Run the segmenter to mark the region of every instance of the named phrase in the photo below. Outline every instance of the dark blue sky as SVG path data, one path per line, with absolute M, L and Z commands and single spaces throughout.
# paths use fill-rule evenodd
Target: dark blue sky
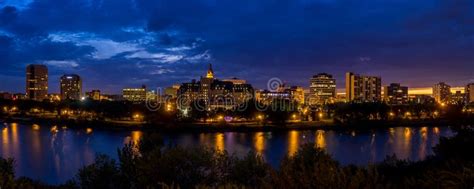
M 445 81 L 452 85 L 464 85 L 469 82 L 474 82 L 474 0 L 438 0 L 424 1 L 402 0 L 179 0 L 0 0 L 0 91 L 24 92 L 25 66 L 31 63 L 47 64 L 50 70 L 50 92 L 58 92 L 60 74 L 77 73 L 83 77 L 85 90 L 98 89 L 111 93 L 118 93 L 124 87 L 138 86 L 145 84 L 150 87 L 163 87 L 178 83 L 185 82 L 204 74 L 208 63 L 212 63 L 218 78 L 235 77 L 246 79 L 257 87 L 264 88 L 268 79 L 275 77 L 294 85 L 308 86 L 309 78 L 319 72 L 331 72 L 338 80 L 338 88 L 344 88 L 343 74 L 347 71 L 382 76 L 383 83 L 400 82 L 411 87 L 430 86 L 437 81 Z

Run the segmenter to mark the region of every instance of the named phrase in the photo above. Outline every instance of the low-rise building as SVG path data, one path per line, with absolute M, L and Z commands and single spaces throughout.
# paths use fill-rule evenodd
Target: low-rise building
M 275 100 L 285 100 L 294 101 L 297 103 L 302 105 L 305 104 L 305 92 L 303 88 L 299 86 L 294 86 L 288 87 L 282 86 L 275 90 L 276 91 L 262 90 L 256 91 L 255 95 L 255 99 L 260 102 L 266 104 L 270 104 Z
M 145 102 L 147 98 L 147 91 L 146 86 L 143 85 L 141 88 L 124 88 L 122 91 L 123 100 L 127 101 L 136 102 Z
M 14 97 L 13 96 L 11 93 L 5 92 L 0 92 L 0 99 L 6 99 L 10 100 Z
M 408 87 L 404 86 L 402 86 L 398 83 L 393 83 L 388 86 L 384 88 L 384 101 L 388 103 L 389 104 L 399 105 L 402 104 L 407 104 L 409 100 L 408 95 Z
M 165 97 L 170 98 L 177 98 L 179 87 L 180 89 L 180 85 L 173 85 L 173 86 L 165 88 L 165 89 L 164 93 Z
M 410 103 L 423 104 L 429 104 L 434 103 L 436 102 L 434 98 L 432 96 L 428 95 L 417 94 L 415 95 L 410 95 L 409 97 L 409 101 Z
M 86 97 L 90 99 L 98 101 L 101 100 L 101 91 L 99 90 L 91 90 L 90 92 L 86 92 Z

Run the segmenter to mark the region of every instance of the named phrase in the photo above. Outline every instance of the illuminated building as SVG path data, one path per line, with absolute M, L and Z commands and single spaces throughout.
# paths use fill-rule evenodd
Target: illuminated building
M 16 93 L 12 95 L 12 99 L 15 100 L 23 100 L 27 99 L 27 98 L 26 94 L 20 93 Z
M 346 99 L 349 103 L 350 101 L 363 102 L 370 102 L 381 101 L 381 78 L 379 77 L 358 75 L 350 72 L 346 73 Z
M 430 95 L 416 94 L 414 95 L 410 95 L 409 98 L 410 102 L 420 104 L 430 104 L 435 102 L 435 99 Z
M 157 102 L 158 100 L 158 96 L 157 91 L 153 90 L 150 90 L 146 92 L 146 100 Z
M 300 104 L 304 104 L 305 102 L 305 92 L 303 87 L 297 86 L 293 86 L 286 90 L 288 90 L 293 100 Z
M 61 99 L 61 95 L 56 93 L 51 93 L 53 94 L 48 94 L 48 99 L 51 101 L 60 101 Z
M 123 95 L 109 94 L 101 94 L 101 100 L 114 101 L 122 101 L 124 100 Z
M 26 95 L 28 99 L 41 101 L 47 98 L 48 90 L 48 71 L 47 66 L 43 65 L 32 64 L 27 66 L 26 71 Z
M 141 88 L 126 88 L 122 90 L 122 92 L 123 100 L 127 101 L 136 102 L 145 102 L 147 98 L 147 93 L 146 86 L 143 85 Z
M 292 100 L 291 95 L 288 91 L 284 92 L 275 91 L 263 90 L 259 90 L 255 92 L 255 97 L 257 101 L 267 105 L 271 104 L 274 100 Z
M 295 101 L 299 104 L 304 104 L 305 100 L 305 96 L 303 87 L 298 86 L 294 86 L 288 87 L 282 86 L 280 87 L 276 91 L 262 90 L 256 91 L 255 96 L 256 100 L 264 104 L 270 104 L 275 100 L 284 100 Z
M 346 102 L 346 94 L 344 93 L 336 93 L 336 97 L 334 101 L 336 102 L 340 102 L 342 103 Z
M 186 109 L 189 107 L 190 103 L 196 100 L 203 100 L 209 109 L 213 109 L 220 108 L 229 109 L 241 104 L 253 98 L 254 92 L 253 87 L 249 84 L 244 83 L 240 82 L 230 81 L 225 81 L 214 78 L 214 73 L 211 65 L 210 65 L 205 77 L 201 77 L 199 81 L 193 80 L 189 83 L 183 83 L 180 87 L 178 91 L 178 98 L 180 98 L 179 107 L 181 109 Z
M 309 103 L 310 105 L 315 104 L 319 104 L 326 103 L 332 101 L 333 101 L 336 96 L 336 82 L 335 78 L 332 77 L 332 75 L 325 73 L 319 73 L 321 74 L 314 75 L 310 80 L 310 94 Z
M 60 79 L 60 87 L 61 99 L 64 100 L 68 99 L 73 100 L 80 100 L 82 96 L 82 82 L 81 77 L 75 74 L 69 74 L 67 75 L 63 75 Z
M 440 82 L 440 83 L 434 85 L 432 89 L 433 91 L 433 97 L 434 97 L 436 102 L 440 103 L 444 103 L 448 101 L 450 97 L 451 93 L 451 87 L 445 83 L 444 82 Z
M 407 104 L 409 99 L 408 98 L 408 87 L 404 86 L 402 86 L 398 83 L 393 83 L 388 86 L 384 88 L 384 100 L 389 104 Z
M 222 81 L 228 82 L 232 82 L 234 84 L 246 84 L 246 80 L 240 79 L 233 77 L 235 78 L 227 79 L 223 79 Z
M 177 98 L 178 91 L 180 87 L 180 85 L 173 85 L 173 86 L 165 88 L 165 96 L 169 98 Z
M 465 89 L 466 99 L 467 102 L 469 103 L 473 103 L 474 101 L 474 83 L 471 83 L 467 85 Z
M 101 91 L 99 90 L 93 90 L 89 92 L 86 92 L 86 97 L 93 100 L 101 100 Z
M 455 93 L 451 94 L 450 98 L 449 99 L 449 103 L 453 104 L 462 103 L 466 102 L 466 95 L 460 91 L 456 91 Z

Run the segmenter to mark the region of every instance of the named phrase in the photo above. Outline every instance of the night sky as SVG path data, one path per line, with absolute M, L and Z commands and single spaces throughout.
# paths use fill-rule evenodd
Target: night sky
M 344 88 L 344 75 L 345 71 L 381 76 L 384 84 L 400 82 L 411 87 L 426 87 L 442 80 L 454 86 L 461 86 L 474 81 L 474 1 L 470 0 L 247 0 L 36 0 L 0 0 L 0 91 L 24 92 L 26 64 L 36 63 L 48 65 L 50 76 L 50 92 L 58 92 L 60 74 L 75 73 L 83 76 L 84 90 L 99 89 L 108 93 L 119 93 L 123 87 L 138 87 L 145 84 L 151 88 L 164 87 L 198 78 L 205 73 L 208 63 L 212 63 L 218 78 L 237 77 L 246 79 L 258 88 L 265 88 L 268 79 L 277 77 L 291 85 L 309 86 L 309 77 L 322 71 L 332 74 L 338 79 L 338 88 Z

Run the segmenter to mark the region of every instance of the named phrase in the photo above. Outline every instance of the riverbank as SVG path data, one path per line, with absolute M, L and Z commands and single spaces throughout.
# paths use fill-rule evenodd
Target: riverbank
M 284 125 L 275 125 L 268 123 L 265 124 L 256 122 L 228 123 L 201 123 L 177 122 L 162 124 L 132 123 L 124 123 L 104 121 L 73 120 L 26 117 L 7 117 L 0 121 L 7 123 L 36 124 L 43 125 L 49 125 L 66 126 L 72 128 L 86 128 L 106 130 L 137 130 L 163 132 L 227 132 L 264 132 L 277 131 L 300 130 L 346 130 L 350 131 L 359 130 L 369 130 L 396 127 L 436 127 L 441 125 L 446 126 L 454 126 L 473 125 L 474 121 L 464 120 L 455 120 L 457 121 L 442 119 L 418 120 L 411 120 L 367 121 L 349 124 L 337 124 L 331 121 L 305 122 L 299 122 L 287 123 Z

